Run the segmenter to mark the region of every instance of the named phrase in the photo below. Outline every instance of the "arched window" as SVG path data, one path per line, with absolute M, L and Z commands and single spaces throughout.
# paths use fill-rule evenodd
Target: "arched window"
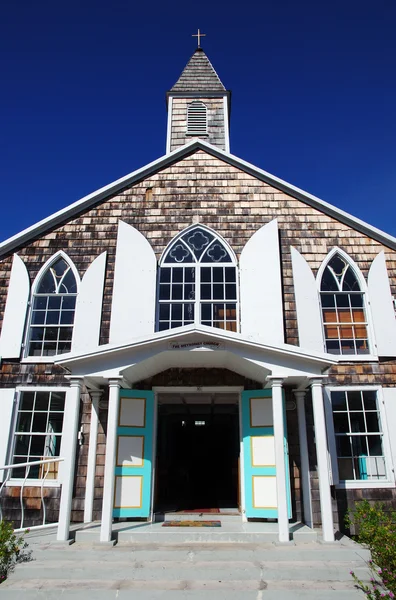
M 238 331 L 238 295 L 236 259 L 231 250 L 214 232 L 201 226 L 194 226 L 176 238 L 166 250 L 160 263 L 159 276 L 158 330 L 165 330 L 195 323 L 233 331 Z
M 324 269 L 320 281 L 320 292 L 325 344 L 327 352 L 334 354 L 350 355 L 355 354 L 369 354 L 369 348 L 367 314 L 365 302 L 365 294 L 355 271 L 344 256 L 338 250 L 330 259 Z
M 198 136 L 207 134 L 207 107 L 203 102 L 199 101 L 193 101 L 188 105 L 187 112 L 187 135 L 194 135 Z
M 71 346 L 77 290 L 77 273 L 63 253 L 59 253 L 50 263 L 41 270 L 33 287 L 32 304 L 27 344 L 28 348 L 27 356 L 50 356 L 70 352 Z

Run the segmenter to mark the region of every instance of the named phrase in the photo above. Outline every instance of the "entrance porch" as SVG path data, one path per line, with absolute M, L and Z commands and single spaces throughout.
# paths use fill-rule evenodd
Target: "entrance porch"
M 156 334 L 154 339 L 124 347 L 106 347 L 100 353 L 62 359 L 62 364 L 70 369 L 71 385 L 66 404 L 65 425 L 69 425 L 70 452 L 64 457 L 71 467 L 74 463 L 73 446 L 77 434 L 76 418 L 81 387 L 85 384 L 92 396 L 91 430 L 89 444 L 84 520 L 92 522 L 92 504 L 96 454 L 97 408 L 100 396 L 108 391 L 108 411 L 100 541 L 109 542 L 113 536 L 113 518 L 142 518 L 153 522 L 156 510 L 169 508 L 177 509 L 179 504 L 197 504 L 196 508 L 225 508 L 220 506 L 198 506 L 198 504 L 232 502 L 240 513 L 242 522 L 250 518 L 276 519 L 278 541 L 290 541 L 290 493 L 287 433 L 285 423 L 285 390 L 294 390 L 298 413 L 299 444 L 305 524 L 313 526 L 305 412 L 305 393 L 310 388 L 312 398 L 323 540 L 333 542 L 334 536 L 322 387 L 323 371 L 331 365 L 324 355 L 309 355 L 292 346 L 270 347 L 244 340 L 239 334 L 203 329 Z M 202 387 L 197 385 L 184 388 L 167 386 L 139 389 L 139 383 L 171 368 L 203 370 L 214 368 L 227 368 L 258 383 L 256 390 L 226 389 L 221 386 Z M 68 540 L 73 473 L 70 467 L 70 480 L 63 483 L 58 540 Z M 226 399 L 228 426 L 216 405 L 222 394 L 234 394 L 234 400 Z M 223 475 L 218 477 L 210 462 L 214 453 L 212 461 L 227 465 L 224 486 L 216 485 Z M 120 455 L 120 437 L 130 437 L 130 446 Z M 204 413 L 202 398 L 209 399 L 210 412 Z M 229 442 L 216 444 L 215 437 L 223 437 L 231 436 Z M 201 406 L 198 412 L 188 411 L 189 406 Z M 186 402 L 187 395 L 194 396 L 194 402 Z M 236 442 L 235 433 L 239 433 L 239 450 Z M 184 407 L 184 419 L 179 407 Z M 238 406 L 238 421 L 234 406 Z

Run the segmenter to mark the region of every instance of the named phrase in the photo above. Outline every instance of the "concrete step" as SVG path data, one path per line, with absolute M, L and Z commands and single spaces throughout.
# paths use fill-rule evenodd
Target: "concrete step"
M 182 582 L 181 587 L 169 589 L 163 586 L 159 581 L 157 588 L 145 589 L 141 587 L 129 587 L 105 588 L 92 590 L 88 586 L 79 584 L 78 589 L 70 588 L 67 583 L 63 588 L 53 589 L 14 589 L 1 587 L 1 600 L 59 600 L 60 595 L 63 600 L 131 600 L 131 591 L 134 590 L 137 595 L 138 600 L 285 600 L 363 600 L 364 594 L 354 588 L 327 587 L 323 588 L 310 588 L 308 583 L 304 588 L 286 589 L 282 588 L 264 589 L 257 588 L 257 582 L 243 582 L 243 588 L 236 582 L 225 585 L 221 581 L 215 590 L 205 585 L 200 587 L 188 587 L 187 582 Z
M 76 544 L 61 547 L 54 542 L 54 538 L 36 535 L 30 537 L 34 560 L 19 565 L 0 589 L 1 600 L 60 600 L 95 600 L 130 599 L 133 593 L 141 600 L 280 600 L 304 599 L 309 600 L 346 600 L 364 598 L 364 594 L 355 589 L 350 570 L 354 570 L 363 581 L 369 578 L 366 562 L 369 557 L 367 551 L 346 538 L 333 544 L 313 542 L 305 544 L 292 543 L 283 545 L 271 543 L 167 543 L 163 544 L 149 543 L 142 544 L 120 543 L 113 547 L 97 544 Z

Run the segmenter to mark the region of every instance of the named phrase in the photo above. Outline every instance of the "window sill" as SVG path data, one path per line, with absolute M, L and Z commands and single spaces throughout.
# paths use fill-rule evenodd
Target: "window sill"
M 335 489 L 373 489 L 392 488 L 396 488 L 395 483 L 388 480 L 386 481 L 347 481 L 341 482 L 335 485 Z
M 338 363 L 349 362 L 378 362 L 379 360 L 378 356 L 370 354 L 364 355 L 335 355 L 331 354 L 332 357 L 337 357 L 337 361 Z
M 21 487 L 22 485 L 25 487 L 41 487 L 43 485 L 43 487 L 48 487 L 58 488 L 61 486 L 61 482 L 58 480 L 45 480 L 44 485 L 42 484 L 42 480 L 36 479 L 27 480 L 21 479 L 11 479 L 6 482 L 6 487 Z
M 42 363 L 53 364 L 55 361 L 56 356 L 54 355 L 52 356 L 30 356 L 22 358 L 21 363 L 22 364 Z

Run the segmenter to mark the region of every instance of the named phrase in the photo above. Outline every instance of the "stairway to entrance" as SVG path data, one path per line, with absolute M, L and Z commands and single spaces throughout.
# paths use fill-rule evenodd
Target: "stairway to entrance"
M 319 600 L 346 600 L 364 598 L 364 594 L 355 589 L 349 571 L 354 570 L 363 580 L 368 578 L 366 562 L 369 558 L 369 552 L 346 538 L 331 544 L 293 542 L 286 544 L 231 541 L 225 542 L 171 542 L 169 537 L 161 543 L 148 543 L 120 542 L 115 546 L 77 542 L 70 546 L 54 544 L 55 531 L 29 533 L 27 540 L 33 551 L 33 561 L 19 565 L 7 581 L 0 586 L 0 597 L 4 600 L 56 600 L 104 600 L 137 598 L 143 600 L 288 600 L 296 599 Z

